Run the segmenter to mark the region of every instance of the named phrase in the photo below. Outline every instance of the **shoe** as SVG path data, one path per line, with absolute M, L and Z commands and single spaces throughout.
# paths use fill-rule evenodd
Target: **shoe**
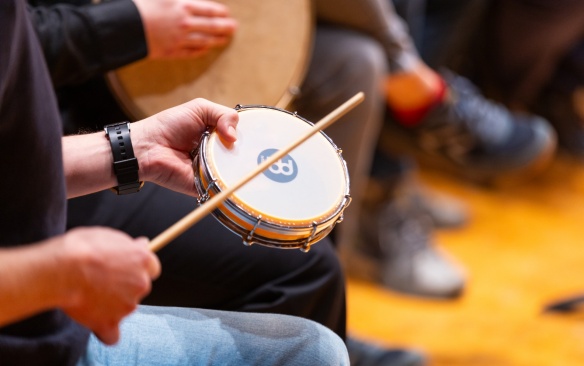
M 434 228 L 431 218 L 406 195 L 398 194 L 381 200 L 372 198 L 371 194 L 381 190 L 370 186 L 367 195 L 363 200 L 364 204 L 360 218 L 360 237 L 344 258 L 349 274 L 363 276 L 367 279 L 381 282 L 386 288 L 402 293 L 427 298 L 453 299 L 462 295 L 465 284 L 465 277 L 461 268 L 434 244 L 432 236 Z
M 417 351 L 411 350 L 386 348 L 349 337 L 346 342 L 351 366 L 422 366 L 426 365 L 426 360 L 423 354 Z
M 435 227 L 439 229 L 461 228 L 469 221 L 469 212 L 467 206 L 455 198 L 430 188 L 421 183 L 416 173 L 417 169 L 416 163 L 408 157 L 388 155 L 376 149 L 373 160 L 369 188 L 369 193 L 372 197 L 369 201 L 376 202 L 383 199 L 383 191 L 391 192 L 395 195 L 405 195 L 416 206 L 430 217 Z M 374 193 L 370 190 L 379 190 Z
M 389 123 L 403 132 L 430 161 L 473 180 L 486 183 L 509 178 L 515 179 L 525 174 L 541 170 L 549 161 L 555 149 L 556 137 L 553 128 L 544 118 L 532 115 L 511 112 L 501 105 L 485 99 L 469 80 L 444 69 L 440 73 L 447 85 L 447 96 L 433 107 L 415 127 L 400 126 L 395 120 Z
M 411 186 L 411 191 L 412 199 L 420 208 L 424 212 L 429 216 L 433 224 L 436 229 L 456 229 L 465 226 L 469 220 L 469 215 L 467 206 L 460 201 L 446 194 L 434 190 L 415 181 Z
M 400 292 L 424 297 L 437 298 L 457 298 L 462 294 L 465 282 L 462 272 L 447 256 L 436 248 L 432 238 L 433 226 L 430 218 L 425 214 L 416 210 L 412 207 L 402 207 L 399 202 L 387 202 L 379 212 L 377 220 L 377 238 L 370 237 L 368 241 L 373 242 L 377 239 L 383 260 L 382 281 L 387 287 Z
M 568 92 L 562 92 L 558 90 L 546 90 L 536 105 L 536 111 L 549 120 L 555 129 L 558 137 L 558 144 L 561 149 L 578 158 L 584 158 L 584 88 L 577 88 Z

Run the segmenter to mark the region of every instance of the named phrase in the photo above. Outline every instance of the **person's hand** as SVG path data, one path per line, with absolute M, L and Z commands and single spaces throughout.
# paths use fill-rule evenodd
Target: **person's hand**
M 212 48 L 224 45 L 230 40 L 237 27 L 237 21 L 230 17 L 227 6 L 213 1 L 203 0 L 134 0 L 139 12 L 144 26 L 149 53 L 148 56 L 153 59 L 194 57 L 202 55 Z
M 236 139 L 236 128 L 239 118 L 238 113 L 233 109 L 199 98 L 159 113 L 146 119 L 132 124 L 132 137 L 134 145 L 134 151 L 140 165 L 140 179 L 150 181 L 179 192 L 194 196 L 196 195 L 192 165 L 191 151 L 197 146 L 203 133 L 208 130 L 215 128 L 220 137 L 227 143 L 233 143 Z
M 106 344 L 115 344 L 119 338 L 119 321 L 133 311 L 141 300 L 151 290 L 151 280 L 157 278 L 160 272 L 160 264 L 157 258 L 147 247 L 147 238 L 133 239 L 124 233 L 109 228 L 78 228 L 70 231 L 57 239 L 59 256 L 63 259 L 64 286 L 68 300 L 63 309 L 69 316 L 90 329 Z

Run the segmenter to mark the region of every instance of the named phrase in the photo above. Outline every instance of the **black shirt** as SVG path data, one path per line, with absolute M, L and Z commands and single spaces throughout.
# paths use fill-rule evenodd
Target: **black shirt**
M 147 45 L 141 17 L 133 1 L 129 0 L 100 1 L 95 5 L 89 0 L 28 0 L 33 23 L 39 37 L 59 99 L 61 114 L 64 121 L 64 130 L 66 134 L 76 134 L 79 130 L 90 131 L 102 130 L 104 124 L 129 120 L 111 92 L 104 77 L 105 73 L 146 57 L 147 53 Z
M 0 172 L 0 247 L 24 245 L 64 233 L 66 210 L 66 196 L 61 151 L 61 124 L 54 94 L 38 41 L 29 22 L 25 4 L 20 0 L 1 0 L 0 5 L 0 44 L 2 48 L 0 55 Z M 89 331 L 73 321 L 60 311 L 54 310 L 37 315 L 26 320 L 0 328 L 0 365 L 74 365 L 85 349 Z

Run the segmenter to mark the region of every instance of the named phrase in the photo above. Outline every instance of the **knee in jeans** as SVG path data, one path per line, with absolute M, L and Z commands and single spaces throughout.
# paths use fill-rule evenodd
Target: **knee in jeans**
M 336 334 L 326 327 L 311 320 L 294 317 L 284 316 L 279 316 L 278 322 L 281 329 L 286 329 L 286 335 L 294 335 L 288 339 L 290 343 L 294 343 L 289 349 L 290 354 L 284 355 L 283 359 L 291 361 L 290 364 L 303 364 L 331 366 L 349 365 L 348 351 L 342 339 Z

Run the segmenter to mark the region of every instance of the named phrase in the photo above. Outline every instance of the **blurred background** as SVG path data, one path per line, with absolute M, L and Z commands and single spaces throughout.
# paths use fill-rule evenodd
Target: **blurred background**
M 464 293 L 455 300 L 430 300 L 399 294 L 364 280 L 349 276 L 348 287 L 348 321 L 350 333 L 385 345 L 420 349 L 428 355 L 430 365 L 494 365 L 498 366 L 541 365 L 581 365 L 584 361 L 584 311 L 576 305 L 564 312 L 545 312 L 546 306 L 584 294 L 584 165 L 568 156 L 557 156 L 545 173 L 522 187 L 491 188 L 468 184 L 428 167 L 421 167 L 420 177 L 424 183 L 463 199 L 468 205 L 471 220 L 464 228 L 436 231 L 439 245 L 464 265 L 468 277 Z

